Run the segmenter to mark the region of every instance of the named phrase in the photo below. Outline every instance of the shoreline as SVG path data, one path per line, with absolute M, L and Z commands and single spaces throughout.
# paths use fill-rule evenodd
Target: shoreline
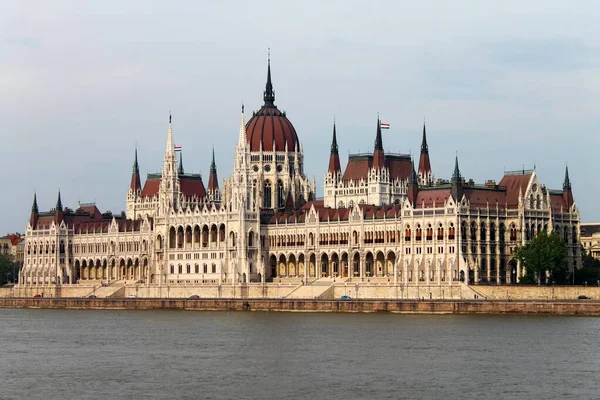
M 266 299 L 248 298 L 226 299 L 144 298 L 0 298 L 0 308 L 68 309 L 111 310 L 176 310 L 199 311 L 258 311 L 291 312 L 379 313 L 416 314 L 453 314 L 466 315 L 489 314 L 587 316 L 600 316 L 600 301 L 592 300 L 420 300 L 374 299 L 347 300 L 309 299 Z

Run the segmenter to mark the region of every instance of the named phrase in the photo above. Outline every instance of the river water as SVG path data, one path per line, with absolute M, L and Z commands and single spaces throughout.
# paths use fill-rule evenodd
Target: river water
M 508 316 L 484 316 L 233 312 L 42 310 L 0 309 L 0 399 L 375 399 L 600 399 L 600 318 Z

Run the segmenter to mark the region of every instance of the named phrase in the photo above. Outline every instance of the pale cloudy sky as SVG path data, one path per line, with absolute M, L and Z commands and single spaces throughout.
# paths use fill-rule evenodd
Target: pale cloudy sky
M 242 100 L 247 110 L 260 109 L 266 74 L 267 47 L 272 47 L 273 80 L 277 104 L 291 119 L 305 148 L 306 172 L 317 179 L 321 196 L 323 175 L 327 167 L 332 121 L 335 114 L 341 154 L 372 149 L 377 113 L 393 127 L 384 136 L 384 147 L 390 151 L 419 152 L 423 118 L 426 117 L 432 166 L 437 177 L 449 178 L 457 151 L 463 176 L 477 180 L 500 179 L 504 170 L 536 167 L 541 180 L 551 188 L 560 189 L 568 162 L 575 197 L 585 221 L 600 221 L 598 174 L 600 167 L 598 154 L 600 117 L 600 8 L 595 1 L 303 1 L 53 1 L 3 2 L 0 18 L 0 160 L 4 179 L 0 224 L 0 233 L 25 230 L 35 190 L 42 211 L 54 206 L 59 187 L 66 207 L 95 200 L 101 210 L 123 211 L 137 141 L 142 172 L 160 171 L 165 145 L 168 115 L 172 109 L 175 141 L 183 146 L 184 168 L 207 175 L 214 142 L 220 179 L 230 174 Z

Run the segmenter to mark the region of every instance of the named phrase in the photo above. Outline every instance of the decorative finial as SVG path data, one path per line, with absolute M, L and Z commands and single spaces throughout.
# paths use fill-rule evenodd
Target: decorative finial
M 242 100 L 241 108 L 241 112 L 244 113 L 244 104 Z
M 169 111 L 169 124 L 173 123 L 172 122 L 172 117 L 170 109 Z

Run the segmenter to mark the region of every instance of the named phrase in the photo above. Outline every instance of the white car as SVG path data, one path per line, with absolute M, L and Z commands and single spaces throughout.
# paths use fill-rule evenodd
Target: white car
M 138 297 L 134 294 L 130 294 L 126 297 L 131 298 L 135 298 Z

